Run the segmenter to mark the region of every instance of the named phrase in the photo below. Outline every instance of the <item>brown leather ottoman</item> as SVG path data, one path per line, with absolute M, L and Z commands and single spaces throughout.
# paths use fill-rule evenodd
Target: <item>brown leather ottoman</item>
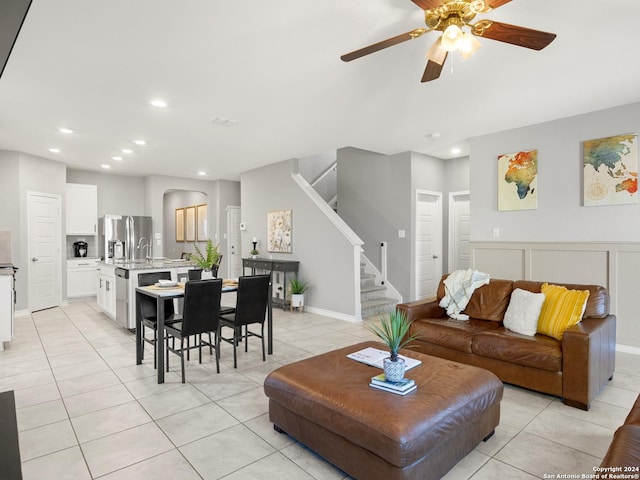
M 286 432 L 353 477 L 362 480 L 391 480 L 400 479 L 423 480 L 440 478 L 482 441 L 491 436 L 499 421 L 503 384 L 495 375 L 486 370 L 406 350 L 401 351 L 406 356 L 420 359 L 423 363 L 407 372 L 407 377 L 415 379 L 419 389 L 406 396 L 376 390 L 368 386 L 370 378 L 381 370 L 350 359 L 345 356 L 369 346 L 384 349 L 384 345 L 374 342 L 364 342 L 303 360 L 276 369 L 265 380 L 264 389 L 269 401 L 269 414 L 276 430 Z

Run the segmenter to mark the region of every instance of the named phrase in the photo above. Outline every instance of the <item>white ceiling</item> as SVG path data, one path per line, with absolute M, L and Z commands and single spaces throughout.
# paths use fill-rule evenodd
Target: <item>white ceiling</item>
M 73 168 L 101 171 L 101 164 L 111 164 L 110 173 L 132 175 L 156 174 L 196 178 L 198 170 L 206 170 L 208 179 L 239 179 L 240 172 L 285 159 L 309 156 L 349 146 L 390 154 L 411 150 L 447 159 L 451 145 L 465 145 L 474 136 L 592 111 L 640 100 L 640 65 L 637 59 L 639 4 L 638 0 L 515 0 L 477 19 L 485 18 L 557 33 L 555 42 L 538 52 L 481 38 L 483 47 L 463 64 L 451 55 L 438 81 L 419 83 L 426 61 L 423 54 L 438 36 L 434 32 L 346 64 L 339 55 L 424 25 L 422 10 L 409 0 L 108 0 L 34 0 L 0 82 L 0 147 L 61 161 Z M 169 103 L 166 109 L 151 107 L 148 101 L 161 97 Z M 235 126 L 220 126 L 211 122 L 217 117 L 238 121 Z M 149 145 L 140 148 L 131 142 L 142 137 Z M 62 135 L 58 127 L 74 128 L 75 134 Z M 120 154 L 122 148 L 133 148 L 133 154 Z M 124 157 L 120 163 L 110 159 L 115 154 Z M 58 154 L 49 153 L 49 147 L 61 148 Z M 439 131 L 439 139 L 427 136 Z

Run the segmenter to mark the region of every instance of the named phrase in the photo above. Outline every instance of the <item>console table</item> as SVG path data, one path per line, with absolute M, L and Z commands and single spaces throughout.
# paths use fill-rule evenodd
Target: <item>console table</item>
M 286 294 L 287 290 L 287 273 L 292 272 L 297 273 L 299 265 L 299 261 L 256 258 L 243 258 L 243 270 L 250 267 L 252 276 L 259 270 L 271 273 L 276 272 L 282 272 L 283 276 L 283 294 L 281 299 L 274 297 L 273 302 L 274 305 L 281 305 L 284 310 L 287 306 Z M 272 276 L 272 284 L 273 282 L 273 274 Z
M 274 299 L 272 293 L 270 305 L 274 303 L 281 304 L 284 310 L 286 307 L 286 278 L 287 272 L 298 272 L 299 261 L 280 260 L 257 258 L 243 258 L 243 273 L 246 268 L 251 268 L 251 275 L 255 275 L 256 270 L 260 270 L 269 272 L 271 276 L 270 289 L 272 292 L 273 278 L 273 272 L 283 272 L 283 299 Z M 273 350 L 272 337 L 272 308 L 268 308 L 268 353 L 271 354 Z

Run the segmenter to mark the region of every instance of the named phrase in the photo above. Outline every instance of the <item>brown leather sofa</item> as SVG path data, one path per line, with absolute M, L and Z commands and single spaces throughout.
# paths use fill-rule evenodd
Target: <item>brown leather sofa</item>
M 539 293 L 543 282 L 492 279 L 490 283 L 475 290 L 464 312 L 471 318 L 467 321 L 452 320 L 438 304 L 445 294 L 443 281 L 446 276 L 440 282 L 436 299 L 399 304 L 396 309 L 404 312 L 412 323 L 410 333 L 420 335 L 412 344 L 417 351 L 490 370 L 504 382 L 561 397 L 565 404 L 585 410 L 589 409 L 590 403 L 613 375 L 615 358 L 616 317 L 609 314 L 609 296 L 606 288 L 594 285 L 560 284 L 570 289 L 590 290 L 582 321 L 565 332 L 562 341 L 540 334 L 530 337 L 507 330 L 502 324 L 512 291 L 517 288 Z
M 632 409 L 622 426 L 618 428 L 614 435 L 613 440 L 600 466 L 602 468 L 597 472 L 601 474 L 615 473 L 638 474 L 638 470 L 636 470 L 640 465 L 640 396 L 638 396 Z

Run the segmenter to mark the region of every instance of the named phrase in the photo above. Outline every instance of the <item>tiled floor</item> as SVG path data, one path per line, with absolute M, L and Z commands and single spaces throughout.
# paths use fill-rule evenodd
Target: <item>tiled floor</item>
M 118 328 L 98 312 L 94 302 L 82 302 L 17 318 L 15 339 L 0 356 L 0 391 L 15 390 L 24 480 L 139 479 L 216 479 L 237 480 L 286 478 L 291 479 L 341 479 L 349 477 L 287 436 L 275 432 L 268 420 L 267 401 L 261 386 L 267 372 L 289 362 L 371 338 L 364 326 L 306 313 L 275 311 L 274 354 L 262 363 L 258 341 L 252 338 L 249 354 L 239 351 L 239 369 L 233 370 L 231 346 L 222 346 L 222 374 L 215 374 L 215 364 L 207 353 L 202 366 L 192 359 L 187 368 L 187 384 L 180 384 L 178 357 L 172 356 L 173 369 L 164 385 L 156 385 L 151 355 L 147 355 L 143 365 L 135 366 L 133 335 Z M 558 399 L 507 385 L 505 389 L 500 426 L 491 440 L 478 446 L 444 478 L 448 479 L 540 479 L 546 474 L 591 473 L 605 452 L 615 429 L 622 423 L 640 390 L 640 356 L 618 353 L 616 375 L 587 412 L 564 406 Z

